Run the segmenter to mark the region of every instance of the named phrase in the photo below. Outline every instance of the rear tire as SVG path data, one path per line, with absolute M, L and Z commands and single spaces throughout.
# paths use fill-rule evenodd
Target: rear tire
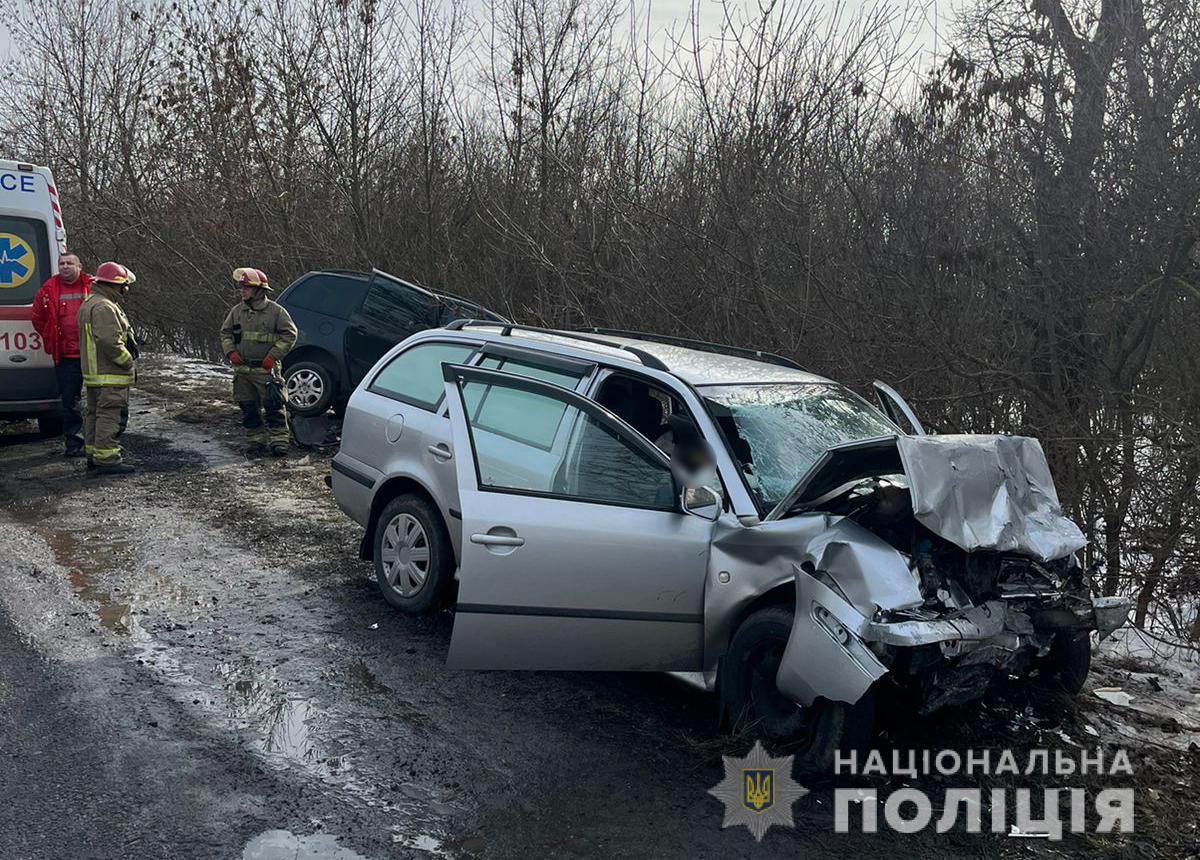
M 335 395 L 336 381 L 335 375 L 323 364 L 317 361 L 306 360 L 286 365 L 284 376 L 287 393 L 287 407 L 290 412 L 300 417 L 314 417 L 322 415 L 329 409 Z
M 46 415 L 37 418 L 39 436 L 44 439 L 57 437 L 63 434 L 64 421 L 62 415 Z
M 373 539 L 375 572 L 380 591 L 389 604 L 406 614 L 417 615 L 428 613 L 441 605 L 453 575 L 453 554 L 449 536 L 439 513 L 425 498 L 407 493 L 391 500 L 385 507 L 377 520 Z
M 794 614 L 788 607 L 772 606 L 755 612 L 739 627 L 722 662 L 720 685 L 721 707 L 733 732 L 746 731 L 752 737 L 775 743 L 795 755 L 795 766 L 800 774 L 824 775 L 832 772 L 837 751 L 863 750 L 870 744 L 874 722 L 874 697 L 871 689 L 855 704 L 819 699 L 806 709 L 788 699 L 775 685 L 775 674 L 792 629 Z

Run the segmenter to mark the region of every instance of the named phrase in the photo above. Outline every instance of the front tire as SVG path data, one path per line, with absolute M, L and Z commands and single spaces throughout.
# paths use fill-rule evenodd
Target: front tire
M 300 361 L 285 367 L 285 383 L 287 391 L 287 406 L 290 412 L 300 417 L 313 417 L 322 415 L 329 409 L 335 394 L 336 381 L 333 373 L 322 363 L 315 361 Z
M 1071 630 L 1060 630 L 1055 634 L 1049 654 L 1045 658 L 1038 676 L 1046 681 L 1046 685 L 1064 692 L 1073 697 L 1081 693 L 1090 670 L 1092 647 L 1090 631 L 1079 632 Z
M 418 615 L 428 613 L 440 605 L 452 578 L 453 556 L 450 540 L 440 515 L 427 500 L 419 496 L 408 494 L 392 499 L 382 511 L 375 525 L 374 542 L 374 560 L 377 583 L 386 601 L 405 614 Z
M 754 612 L 739 627 L 723 660 L 720 687 L 722 709 L 732 731 L 747 731 L 751 736 L 781 745 L 795 755 L 795 765 L 800 773 L 813 775 L 832 773 L 837 752 L 864 749 L 870 742 L 874 721 L 874 698 L 870 690 L 855 705 L 822 699 L 805 708 L 793 702 L 777 689 L 775 677 L 793 625 L 794 613 L 787 607 L 773 606 Z

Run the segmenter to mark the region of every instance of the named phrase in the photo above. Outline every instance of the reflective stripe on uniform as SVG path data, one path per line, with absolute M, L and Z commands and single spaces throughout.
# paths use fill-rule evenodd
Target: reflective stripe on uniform
M 133 362 L 133 356 L 122 346 L 121 352 L 112 360 L 119 366 L 125 366 Z
M 122 452 L 122 448 L 99 448 L 93 447 L 92 452 L 95 459 L 104 459 L 120 455 Z
M 233 368 L 235 374 L 248 374 L 261 373 L 266 375 L 270 375 L 274 372 L 258 365 L 234 365 Z
M 64 293 L 59 295 L 59 300 L 62 301 L 81 300 L 86 298 L 86 294 L 82 293 Z
M 95 340 L 92 334 L 92 330 L 90 321 L 85 323 L 84 332 L 86 351 L 86 355 L 88 362 L 86 369 L 94 372 L 98 365 Z
M 133 379 L 132 374 L 83 374 L 83 382 L 86 387 L 127 387 L 132 385 Z
M 276 341 L 277 335 L 273 332 L 247 331 L 243 331 L 241 336 L 243 340 L 253 341 L 251 342 L 270 343 Z

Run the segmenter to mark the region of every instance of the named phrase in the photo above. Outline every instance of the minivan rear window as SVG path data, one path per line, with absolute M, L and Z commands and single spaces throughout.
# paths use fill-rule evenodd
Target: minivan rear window
M 0 215 L 0 305 L 29 305 L 43 282 L 53 274 L 47 224 L 39 219 L 5 215 Z

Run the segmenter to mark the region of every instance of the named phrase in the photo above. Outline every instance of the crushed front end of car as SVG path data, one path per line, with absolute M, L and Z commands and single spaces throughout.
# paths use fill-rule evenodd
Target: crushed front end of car
M 1062 513 L 1043 451 L 1036 440 L 1022 437 L 957 435 L 896 437 L 855 442 L 829 450 L 766 519 L 825 518 L 793 564 L 797 591 L 794 627 L 778 670 L 778 689 L 804 707 L 819 699 L 855 703 L 884 675 L 915 698 L 921 714 L 977 699 L 1000 676 L 1055 676 L 1069 692 L 1078 692 L 1087 673 L 1091 630 L 1103 638 L 1125 623 L 1130 604 L 1121 598 L 1094 598 L 1075 554 L 1087 543 L 1080 529 Z

